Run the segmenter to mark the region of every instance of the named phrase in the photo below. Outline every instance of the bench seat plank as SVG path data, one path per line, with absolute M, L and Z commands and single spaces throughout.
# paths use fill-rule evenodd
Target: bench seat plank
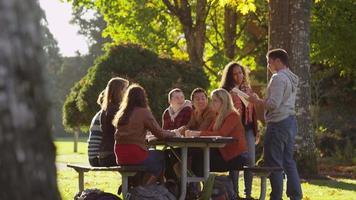
M 95 167 L 87 165 L 76 164 L 72 164 L 68 163 L 66 167 L 72 168 L 76 171 L 78 172 L 79 178 L 78 182 L 79 190 L 79 191 L 83 191 L 84 189 L 84 173 L 90 171 L 116 171 L 120 173 L 122 178 L 122 189 L 123 199 L 125 200 L 128 190 L 128 177 L 130 176 L 134 176 L 137 172 L 141 171 L 145 171 L 147 169 L 143 166 L 139 165 L 124 165 L 120 166 L 102 167 Z

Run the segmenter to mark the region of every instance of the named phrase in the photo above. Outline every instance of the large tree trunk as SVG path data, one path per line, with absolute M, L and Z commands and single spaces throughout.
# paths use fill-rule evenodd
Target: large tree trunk
M 268 39 L 268 49 L 282 48 L 286 50 L 288 52 L 290 52 L 290 43 L 289 22 L 290 24 L 289 17 L 289 0 L 270 0 L 269 5 L 269 20 Z M 270 71 L 266 68 L 267 78 L 267 82 L 268 82 L 271 75 Z
M 226 5 L 224 8 L 224 44 L 225 56 L 231 60 L 233 60 L 235 56 L 236 51 L 236 47 L 237 25 L 237 19 L 238 15 L 236 11 L 237 10 L 230 7 L 231 6 Z
M 57 188 L 55 161 L 55 148 L 51 138 L 48 117 L 49 105 L 46 97 L 42 74 L 42 70 L 44 66 L 43 59 L 43 52 L 41 44 L 40 31 L 40 11 L 36 0 L 0 0 L 0 24 L 1 28 L 0 35 L 0 152 L 2 152 L 0 158 L 0 183 L 1 187 L 0 194 L 0 199 L 6 199 L 19 200 L 28 199 L 45 200 L 52 199 L 61 199 Z
M 186 41 L 187 46 L 187 50 L 190 62 L 194 65 L 202 67 L 204 64 L 205 37 L 206 31 L 206 20 L 209 10 L 210 5 L 207 4 L 207 0 L 197 0 L 196 7 L 196 12 L 195 17 L 196 15 L 195 24 L 192 15 L 192 9 L 190 4 L 187 0 L 175 1 L 173 3 L 168 0 L 162 0 L 172 14 L 178 18 L 182 26 Z
M 268 49 L 281 48 L 285 49 L 288 53 L 290 50 L 290 39 L 289 26 L 290 22 L 289 15 L 289 1 L 291 0 L 270 0 L 269 7 L 270 12 L 269 13 L 269 20 L 268 39 L 269 37 L 268 44 Z
M 287 50 L 289 57 L 289 66 L 300 78 L 299 90 L 297 95 L 296 106 L 298 125 L 298 134 L 301 139 L 297 140 L 298 145 L 297 152 L 297 161 L 299 168 L 300 173 L 305 176 L 312 175 L 317 173 L 317 167 L 315 150 L 314 135 L 310 113 L 310 103 L 311 99 L 310 86 L 310 60 L 309 56 L 310 52 L 310 28 L 310 0 L 270 0 L 269 41 L 269 49 L 280 48 Z
M 291 47 L 289 52 L 290 58 L 290 65 L 292 69 L 300 78 L 299 87 L 296 103 L 299 135 L 301 138 L 298 142 L 298 155 L 297 159 L 300 173 L 305 176 L 317 174 L 317 170 L 316 147 L 314 141 L 314 133 L 310 111 L 311 101 L 311 95 L 310 56 L 310 18 L 311 0 L 290 0 L 290 14 L 291 18 L 290 29 L 291 36 L 290 45 Z

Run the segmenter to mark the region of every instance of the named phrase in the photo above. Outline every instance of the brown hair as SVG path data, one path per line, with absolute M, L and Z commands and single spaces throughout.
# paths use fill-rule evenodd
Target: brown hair
M 119 105 L 121 102 L 124 91 L 128 85 L 129 84 L 128 80 L 118 77 L 114 77 L 116 78 L 112 78 L 108 83 L 105 89 L 102 106 L 102 109 L 106 112 L 109 106 L 110 105 L 115 105 L 119 106 Z
M 135 107 L 141 107 L 145 108 L 148 107 L 148 102 L 146 93 L 144 89 L 144 88 L 137 84 L 134 84 L 129 87 L 125 93 L 119 110 L 116 114 L 113 121 L 113 124 L 116 128 L 117 126 L 127 124 L 131 115 L 131 114 Z
M 224 68 L 222 78 L 220 85 L 221 88 L 223 88 L 229 92 L 235 87 L 235 81 L 233 77 L 233 69 L 234 67 L 238 67 L 241 69 L 244 76 L 241 86 L 244 87 L 250 88 L 250 85 L 248 75 L 246 71 L 246 68 L 240 64 L 236 62 L 229 62 Z
M 196 88 L 192 91 L 191 95 L 190 99 L 191 97 L 191 101 L 193 101 L 194 95 L 197 93 L 204 93 L 204 94 L 208 99 L 208 96 L 205 90 L 201 88 Z
M 286 50 L 279 48 L 275 49 L 273 49 L 269 51 L 268 52 L 266 56 L 266 57 L 274 60 L 278 58 L 282 63 L 288 67 L 289 67 L 289 63 L 288 54 Z

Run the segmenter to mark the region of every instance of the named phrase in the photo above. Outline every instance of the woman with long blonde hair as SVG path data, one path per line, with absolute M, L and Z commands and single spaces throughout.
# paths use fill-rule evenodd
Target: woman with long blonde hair
M 247 150 L 246 143 L 243 126 L 241 122 L 240 116 L 235 108 L 234 108 L 231 97 L 228 92 L 224 89 L 220 88 L 213 91 L 211 95 L 212 97 L 212 109 L 217 112 L 217 116 L 210 126 L 207 131 L 197 131 L 187 130 L 185 135 L 220 136 L 233 137 L 237 139 L 235 142 L 227 144 L 221 148 L 214 148 L 210 149 L 210 167 L 211 171 L 216 172 L 224 172 L 240 168 L 247 164 Z M 201 155 L 194 156 L 192 165 L 192 169 L 195 174 L 199 176 L 203 176 L 203 165 L 202 167 L 203 160 L 203 156 Z

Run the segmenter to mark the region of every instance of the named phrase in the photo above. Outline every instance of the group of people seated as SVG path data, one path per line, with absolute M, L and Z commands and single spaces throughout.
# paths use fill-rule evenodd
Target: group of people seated
M 302 199 L 302 192 L 299 176 L 293 156 L 295 139 L 297 132 L 297 126 L 295 104 L 299 78 L 289 69 L 288 54 L 284 49 L 272 49 L 267 54 L 267 67 L 273 74 L 267 86 L 266 98 L 261 100 L 251 88 L 246 68 L 240 64 L 235 62 L 228 63 L 224 68 L 220 88 L 213 90 L 210 95 L 211 103 L 205 90 L 201 88 L 194 89 L 191 93 L 190 101 L 185 99 L 183 91 L 177 87 L 168 93 L 169 107 L 162 113 L 162 126 L 160 126 L 150 110 L 146 93 L 144 88 L 137 84 L 131 84 L 125 79 L 119 77 L 111 79 L 97 101 L 101 108 L 91 121 L 88 151 L 89 161 L 92 166 L 137 165 L 145 165 L 148 176 L 144 183 L 155 183 L 157 178 L 170 174 L 165 172 L 177 166 L 177 162 L 165 167 L 165 163 L 172 161 L 172 157 L 161 151 L 149 149 L 146 140 L 147 134 L 153 134 L 156 138 L 202 136 L 227 136 L 237 138 L 234 143 L 230 143 L 221 148 L 210 148 L 210 168 L 212 172 L 228 172 L 234 186 L 235 194 L 238 200 L 238 170 L 243 166 L 255 166 L 255 146 L 259 141 L 259 136 L 257 128 L 258 111 L 264 110 L 264 119 L 266 123 L 266 131 L 264 139 L 264 162 L 266 166 L 282 168 L 287 177 L 287 196 L 293 199 Z M 270 179 L 272 191 L 270 199 L 281 199 L 283 190 L 283 171 L 271 172 Z M 190 157 L 188 165 L 195 175 L 202 176 L 203 172 L 202 152 L 196 149 L 191 149 L 188 153 Z M 252 173 L 244 170 L 245 195 L 247 199 L 251 199 Z
M 233 181 L 237 196 L 238 188 L 238 169 L 245 165 L 253 166 L 255 162 L 255 145 L 258 141 L 256 109 L 253 104 L 249 102 L 245 95 L 254 95 L 249 83 L 248 76 L 245 67 L 233 61 L 225 66 L 220 87 L 211 92 L 211 101 L 210 105 L 207 92 L 201 88 L 194 89 L 191 93 L 190 101 L 185 99 L 183 91 L 178 88 L 172 89 L 168 94 L 169 107 L 162 113 L 162 126 L 160 126 L 150 110 L 146 93 L 144 88 L 137 84 L 131 84 L 125 79 L 117 77 L 110 80 L 105 89 L 99 96 L 97 102 L 102 108 L 94 117 L 91 123 L 88 144 L 88 153 L 90 165 L 95 166 L 134 165 L 144 165 L 151 176 L 145 181 L 149 184 L 155 182 L 157 178 L 162 176 L 167 157 L 163 151 L 148 149 L 146 138 L 148 132 L 158 138 L 181 136 L 227 136 L 237 138 L 235 142 L 228 144 L 221 148 L 211 148 L 210 153 L 210 169 L 214 172 L 228 172 Z M 201 151 L 190 151 L 191 161 L 189 165 L 196 176 L 203 176 L 203 157 Z M 251 195 L 252 175 L 245 171 L 245 194 L 248 199 Z

